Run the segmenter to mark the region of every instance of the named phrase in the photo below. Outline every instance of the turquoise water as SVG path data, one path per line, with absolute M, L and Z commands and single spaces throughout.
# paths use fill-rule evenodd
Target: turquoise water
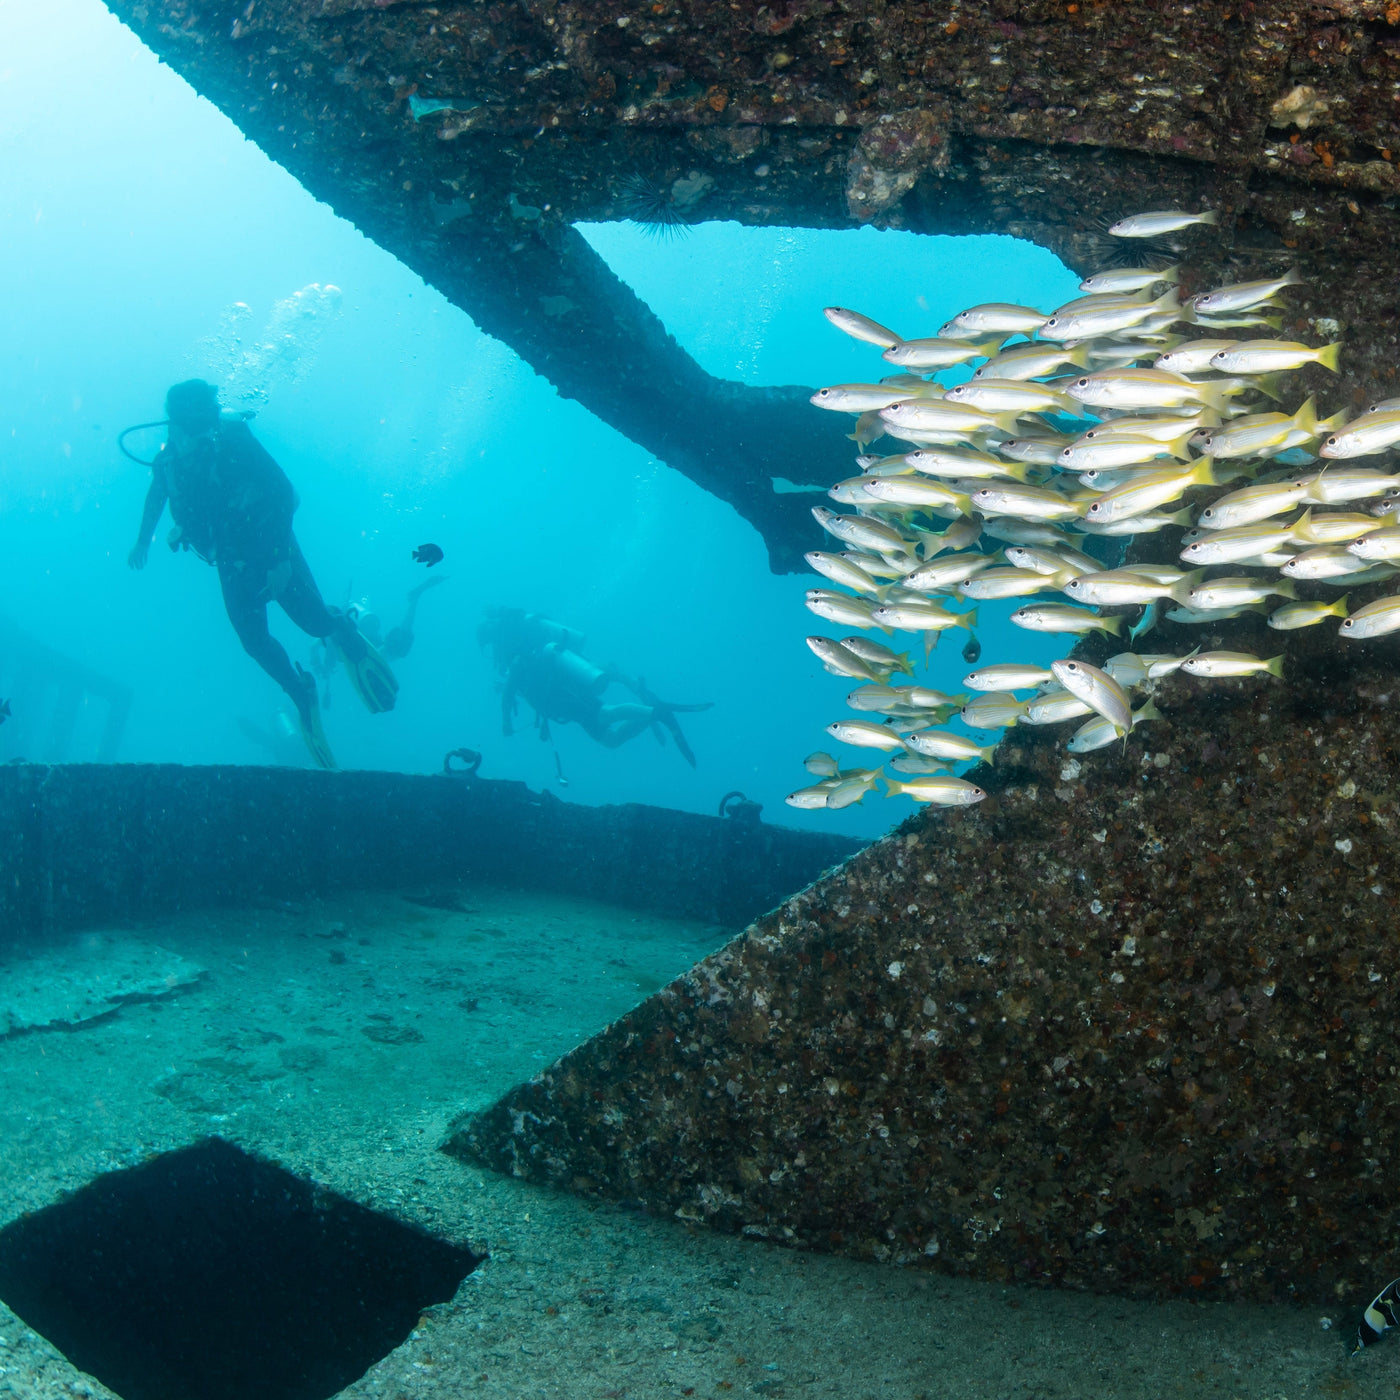
M 438 293 L 315 200 L 93 0 L 0 5 L 1 296 L 10 328 L 0 350 L 0 617 L 62 653 L 130 686 L 133 704 L 118 757 L 130 761 L 261 763 L 270 755 L 244 732 L 274 733 L 285 698 L 243 653 L 224 616 L 213 569 L 156 545 L 145 573 L 126 569 L 147 478 L 115 449 L 120 428 L 161 416 L 165 387 L 191 375 L 221 383 L 227 404 L 256 406 L 255 431 L 300 492 L 297 534 L 328 603 L 367 602 L 392 627 L 423 570 L 409 556 L 425 540 L 442 546 L 447 583 L 422 599 L 414 650 L 398 667 L 402 690 L 393 715 L 367 716 L 339 676 L 324 723 L 340 766 L 435 772 L 447 750 L 466 745 L 484 752 L 484 775 L 520 778 L 585 803 L 638 801 L 709 813 L 735 787 L 764 804 L 766 819 L 873 837 L 912 809 L 904 800 L 810 815 L 782 806 L 809 750 L 834 747 L 822 728 L 842 715 L 847 684 L 820 671 L 801 639 L 820 628 L 801 603 L 808 576 L 773 577 L 759 536 L 732 511 L 554 390 Z M 910 334 L 929 333 L 963 306 L 991 297 L 1052 307 L 1072 295 L 1076 280 L 1046 251 L 1008 238 L 931 238 L 896 232 L 753 228 L 715 222 L 663 243 L 630 224 L 588 226 L 584 234 L 708 371 L 754 384 L 835 382 L 879 376 L 879 355 L 826 325 L 824 304 L 854 306 Z M 541 611 L 586 634 L 588 656 L 642 676 L 665 700 L 715 702 L 685 722 L 697 769 L 644 733 L 617 751 L 602 750 L 575 727 L 555 726 L 552 746 L 528 729 L 503 737 L 495 677 L 474 636 L 484 608 L 495 603 Z M 101 715 L 83 715 L 66 751 L 54 751 L 49 698 L 0 655 L 0 697 L 12 697 L 14 718 L 0 729 L 0 760 L 92 757 Z M 930 683 L 953 688 L 963 671 L 956 632 L 935 659 Z M 310 648 L 274 608 L 273 629 L 303 663 Z M 1002 660 L 1009 627 L 983 628 L 984 661 Z M 314 294 L 288 302 L 311 283 L 341 288 L 338 309 Z M 277 756 L 305 762 L 295 738 Z M 829 414 L 834 436 L 851 420 Z
M 446 580 L 423 598 L 393 713 L 368 715 L 339 672 L 330 675 L 324 726 L 342 768 L 433 774 L 453 748 L 481 750 L 484 772 L 587 804 L 639 802 L 706 814 L 738 788 L 786 826 L 875 838 L 913 809 L 875 796 L 839 812 L 786 808 L 810 750 L 840 748 L 824 734 L 853 684 L 824 673 L 802 638 L 846 630 L 817 622 L 802 604 L 813 576 L 773 576 L 762 540 L 737 514 L 575 404 L 267 158 L 94 0 L 0 0 L 0 697 L 14 713 L 0 728 L 0 760 L 309 765 L 284 696 L 244 653 L 226 618 L 214 569 L 157 541 L 144 572 L 128 569 L 148 473 L 117 450 L 121 429 L 162 415 L 166 387 L 194 375 L 216 381 L 297 487 L 297 533 L 327 602 L 370 609 L 388 629 L 425 578 Z M 687 1395 L 938 1396 L 1394 1394 L 1394 1341 L 1347 1368 L 1355 1298 L 1323 1310 L 1108 1302 L 769 1249 L 463 1167 L 436 1150 L 459 1112 L 487 1105 L 733 937 L 709 916 L 654 915 L 543 889 L 393 889 L 389 870 L 381 888 L 263 900 L 245 908 L 163 910 L 115 928 L 79 928 L 33 951 L 0 927 L 0 1062 L 0 1225 L 110 1172 L 215 1133 L 359 1201 L 493 1251 L 486 1285 L 415 1329 L 356 1395 Z M 923 237 L 892 231 L 753 228 L 715 221 L 663 242 L 630 223 L 587 225 L 582 233 L 708 372 L 754 385 L 835 383 L 878 378 L 880 357 L 825 323 L 824 305 L 850 306 L 915 337 L 983 299 L 1053 307 L 1076 295 L 1077 279 L 1046 250 L 1009 238 Z M 502 734 L 499 680 L 475 636 L 486 609 L 500 604 L 543 613 L 583 634 L 588 657 L 643 677 L 665 699 L 714 705 L 682 720 L 698 766 L 644 733 L 609 751 L 572 726 Z M 0 1307 L 0 1373 L 49 1379 L 19 1394 L 75 1394 L 49 1348 Z M 1066 643 L 1010 628 L 1008 603 L 981 605 L 981 662 L 1050 660 Z M 955 691 L 967 667 L 955 631 L 919 679 Z M 53 667 L 88 674 L 89 700 L 71 715 L 48 680 Z M 273 631 L 309 666 L 311 643 L 273 609 Z M 111 742 L 103 691 L 131 698 L 114 753 Z M 796 488 L 831 484 L 796 458 L 786 476 Z M 429 540 L 446 553 L 430 575 L 410 555 Z M 837 440 L 851 420 L 832 413 L 824 424 Z

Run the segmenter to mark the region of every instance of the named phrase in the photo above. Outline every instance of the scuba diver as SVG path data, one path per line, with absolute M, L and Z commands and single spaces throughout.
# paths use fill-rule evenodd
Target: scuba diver
M 418 606 L 423 594 L 434 587 L 449 581 L 448 576 L 432 576 L 409 591 L 402 620 L 385 633 L 380 616 L 371 609 L 366 598 L 346 605 L 345 612 L 365 639 L 388 661 L 404 660 L 412 649 L 416 639 L 414 629 Z M 321 704 L 323 709 L 330 709 L 332 702 L 330 680 L 335 671 L 336 653 L 332 643 L 328 641 L 313 646 L 310 658 L 311 670 L 322 683 Z
M 383 633 L 380 618 L 368 609 L 367 603 L 363 601 L 346 609 L 364 636 L 389 660 L 401 660 L 409 654 L 415 642 L 414 628 L 418 606 L 423 594 L 434 587 L 449 582 L 448 576 L 433 575 L 410 590 L 407 596 L 404 615 L 400 623 Z
M 221 415 L 216 387 L 201 380 L 189 380 L 172 386 L 166 397 L 167 420 L 139 427 L 168 426 L 168 438 L 152 462 L 134 457 L 121 441 L 122 451 L 151 468 L 152 478 L 145 502 L 137 541 L 127 560 L 133 569 L 142 570 L 166 503 L 175 524 L 167 539 L 173 552 L 186 548 L 217 568 L 227 614 L 245 650 L 288 695 L 297 711 L 302 737 L 316 763 L 327 770 L 336 766 L 321 724 L 315 678 L 292 661 L 268 628 L 267 606 L 275 600 L 294 624 L 312 637 L 327 640 L 336 648 L 361 699 L 372 714 L 393 709 L 398 685 L 388 664 L 345 615 L 326 606 L 293 534 L 293 516 L 299 502 L 290 481 L 267 451 L 254 438 L 244 417 Z
M 542 738 L 548 739 L 550 722 L 579 724 L 593 739 L 608 748 L 615 748 L 650 727 L 661 742 L 668 731 L 683 757 L 693 768 L 697 763 L 676 719 L 676 714 L 708 710 L 712 704 L 671 704 L 660 700 L 648 690 L 642 678 L 631 679 L 614 666 L 599 668 L 579 653 L 585 639 L 578 632 L 543 616 L 515 608 L 492 608 L 478 630 L 479 644 L 490 648 L 497 671 L 502 675 L 503 732 L 508 736 L 513 733 L 517 699 L 524 699 L 535 712 L 535 722 Z M 634 693 L 638 701 L 605 703 L 602 694 L 615 682 Z

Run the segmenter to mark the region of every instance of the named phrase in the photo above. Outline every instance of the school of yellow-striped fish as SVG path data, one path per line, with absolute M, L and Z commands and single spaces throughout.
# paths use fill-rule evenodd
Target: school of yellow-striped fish
M 1283 301 L 1297 274 L 1224 286 L 1181 301 L 1178 266 L 1108 268 L 1081 281 L 1083 296 L 1050 312 L 999 302 L 969 307 L 928 337 L 908 339 L 856 311 L 829 306 L 825 317 L 899 371 L 870 383 L 829 385 L 811 396 L 815 406 L 853 416 L 860 472 L 827 493 L 844 510 L 813 510 L 835 547 L 805 556 L 824 584 L 807 592 L 809 610 L 852 635 L 806 639 L 827 672 L 859 683 L 846 699 L 857 715 L 827 727 L 839 744 L 880 754 L 875 767 L 846 766 L 823 750 L 804 761 L 813 781 L 787 797 L 794 807 L 842 809 L 880 787 L 922 803 L 958 806 L 982 801 L 984 791 L 951 771 L 954 764 L 993 759 L 996 746 L 941 727 L 954 717 L 990 737 L 1016 724 L 1076 725 L 1066 747 L 1076 755 L 1111 745 L 1156 716 L 1151 683 L 1177 669 L 1205 678 L 1282 675 L 1283 657 L 1197 649 L 1180 656 L 1125 650 L 1098 667 L 1079 660 L 988 665 L 963 677 L 968 694 L 948 694 L 916 684 L 918 638 L 926 661 L 943 630 L 975 628 L 982 600 L 1027 598 L 1010 617 L 1021 629 L 1079 637 L 1097 631 L 1139 642 L 1163 613 L 1174 623 L 1211 624 L 1254 610 L 1280 633 L 1337 619 L 1342 637 L 1368 639 L 1400 629 L 1400 594 L 1348 612 L 1346 591 L 1333 601 L 1299 601 L 1297 581 L 1346 590 L 1400 573 L 1400 473 L 1352 463 L 1400 444 L 1400 399 L 1379 402 L 1350 422 L 1346 411 L 1321 419 L 1311 396 L 1290 413 L 1280 403 L 1288 372 L 1313 364 L 1337 371 L 1340 342 L 1315 347 L 1281 338 Z M 1093 537 L 1128 537 L 1182 527 L 1180 566 L 1108 566 Z M 1215 212 L 1158 211 L 1125 218 L 1108 230 L 1116 238 L 1153 238 L 1216 222 Z M 946 389 L 932 378 L 939 370 L 976 365 L 968 381 Z M 915 645 L 903 652 L 869 635 L 911 633 Z

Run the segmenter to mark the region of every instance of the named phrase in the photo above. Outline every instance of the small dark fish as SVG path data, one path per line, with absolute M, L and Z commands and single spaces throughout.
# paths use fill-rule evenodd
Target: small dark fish
M 1379 1341 L 1384 1332 L 1400 1323 L 1400 1278 L 1391 1281 L 1375 1298 L 1365 1310 L 1359 1326 L 1356 1346 L 1352 1353 L 1353 1357 L 1367 1346 Z
M 9 701 L 0 701 L 0 724 L 3 724 L 5 720 L 12 716 Z
M 443 550 L 435 544 L 427 543 L 415 549 L 412 556 L 415 561 L 422 563 L 430 568 L 443 560 L 445 556 Z
M 975 635 L 970 633 L 967 642 L 962 651 L 962 658 L 969 664 L 975 664 L 980 658 L 982 651 L 980 642 Z

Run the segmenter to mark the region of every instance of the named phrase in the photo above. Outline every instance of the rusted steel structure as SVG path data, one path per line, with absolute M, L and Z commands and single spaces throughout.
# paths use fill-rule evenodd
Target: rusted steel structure
M 784 0 L 771 4 L 685 0 L 426 4 L 393 0 L 108 0 L 111 9 L 305 187 L 424 277 L 556 386 L 737 510 L 765 537 L 774 569 L 794 569 L 815 535 L 802 498 L 774 492 L 773 477 L 847 474 L 847 444 L 795 385 L 756 389 L 706 375 L 572 227 L 583 220 L 629 217 L 831 227 L 868 223 L 927 232 L 1003 232 L 1036 240 L 1081 268 L 1103 256 L 1102 221 L 1132 209 L 1206 203 L 1222 210 L 1222 234 L 1190 245 L 1200 276 L 1247 276 L 1297 262 L 1311 284 L 1293 303 L 1302 325 L 1320 316 L 1367 328 L 1365 342 L 1349 347 L 1347 392 L 1363 397 L 1395 375 L 1396 248 L 1400 246 L 1400 6 L 1383 0 L 937 0 Z

